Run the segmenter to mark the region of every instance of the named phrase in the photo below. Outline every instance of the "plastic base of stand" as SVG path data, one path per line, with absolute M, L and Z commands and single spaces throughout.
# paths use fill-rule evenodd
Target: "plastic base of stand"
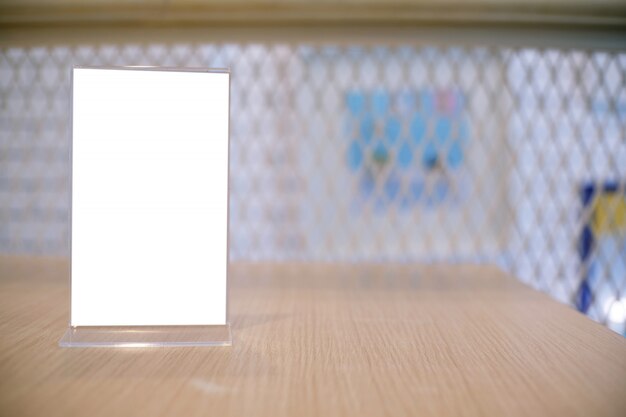
M 59 343 L 60 347 L 164 347 L 189 346 L 232 346 L 232 338 L 230 324 L 224 325 L 196 326 L 88 326 L 69 327 Z

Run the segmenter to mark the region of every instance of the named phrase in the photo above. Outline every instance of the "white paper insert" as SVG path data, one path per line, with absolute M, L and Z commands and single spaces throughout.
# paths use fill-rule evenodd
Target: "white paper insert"
M 73 75 L 72 213 L 71 246 L 71 326 L 188 325 L 226 324 L 229 88 L 229 73 L 106 69 L 75 69 Z

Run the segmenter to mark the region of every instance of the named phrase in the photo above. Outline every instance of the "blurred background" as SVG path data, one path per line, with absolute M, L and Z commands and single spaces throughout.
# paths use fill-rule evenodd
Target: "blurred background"
M 75 65 L 102 66 L 145 65 L 181 67 L 226 67 L 231 69 L 231 128 L 230 253 L 232 261 L 496 263 L 524 282 L 621 333 L 626 334 L 626 7 L 619 2 L 476 0 L 434 2 L 426 0 L 316 2 L 248 0 L 230 2 L 213 0 L 144 1 L 6 0 L 0 3 L 0 253 L 68 256 L 68 241 L 71 68 Z

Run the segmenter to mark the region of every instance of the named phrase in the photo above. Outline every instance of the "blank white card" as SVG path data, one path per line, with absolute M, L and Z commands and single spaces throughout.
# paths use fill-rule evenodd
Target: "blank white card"
M 226 324 L 227 272 L 228 152 L 229 106 L 229 73 L 215 72 L 127 69 L 77 69 L 73 73 L 73 104 L 71 235 L 71 326 L 183 325 L 207 325 Z

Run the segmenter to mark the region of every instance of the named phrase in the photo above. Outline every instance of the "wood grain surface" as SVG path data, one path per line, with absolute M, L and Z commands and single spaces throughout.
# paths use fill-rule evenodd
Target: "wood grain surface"
M 64 259 L 16 257 L 0 257 L 0 416 L 122 416 L 126 415 L 201 416 L 461 416 L 626 416 L 626 341 L 620 336 L 523 285 L 491 266 L 429 266 L 282 264 L 235 264 L 230 267 L 232 329 L 234 338 L 233 347 L 191 348 L 62 349 L 56 344 L 66 328 L 69 315 L 68 263 Z

